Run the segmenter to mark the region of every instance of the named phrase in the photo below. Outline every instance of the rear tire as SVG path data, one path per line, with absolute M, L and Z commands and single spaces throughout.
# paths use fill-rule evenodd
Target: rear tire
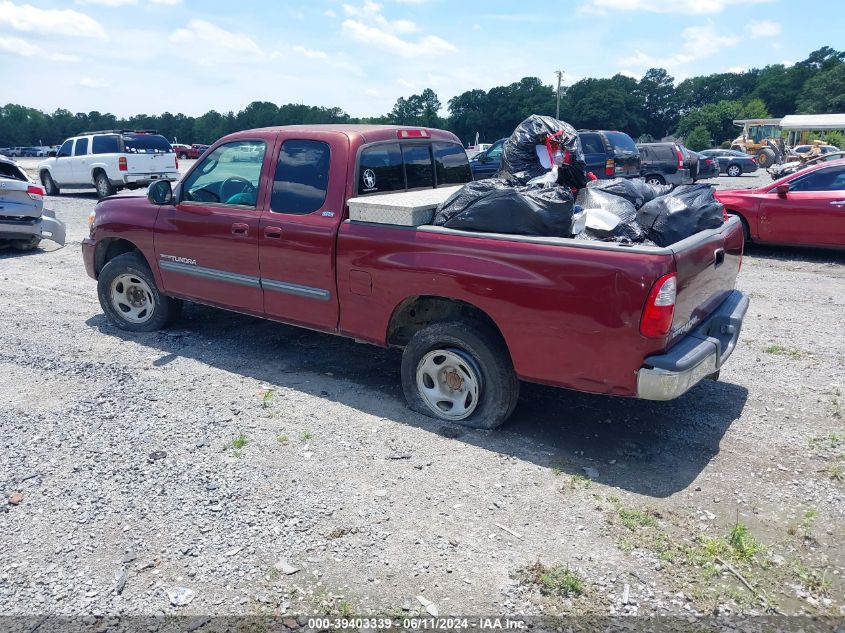
M 111 183 L 105 172 L 100 171 L 96 174 L 94 183 L 97 191 L 98 198 L 102 199 L 115 194 L 116 188 Z
M 55 196 L 59 195 L 60 191 L 58 187 L 48 171 L 42 171 L 40 175 L 40 179 L 45 191 L 45 194 L 49 196 Z
M 659 175 L 654 174 L 646 176 L 645 181 L 647 184 L 654 185 L 661 185 L 659 186 L 665 185 L 665 179 Z
M 36 249 L 40 244 L 42 238 L 38 237 L 33 237 L 30 241 L 11 241 L 11 247 L 19 251 L 30 251 Z
M 403 392 L 410 408 L 427 416 L 468 427 L 492 430 L 504 423 L 514 410 L 519 396 L 519 381 L 514 371 L 508 351 L 500 335 L 489 327 L 475 321 L 449 321 L 430 324 L 414 334 L 404 350 L 401 368 Z
M 727 175 L 733 177 L 740 177 L 743 173 L 742 167 L 734 164 L 729 166 L 726 171 Z
M 98 296 L 102 309 L 111 323 L 123 330 L 135 332 L 147 332 L 160 330 L 177 318 L 181 310 L 182 302 L 163 295 L 157 288 L 154 277 L 144 258 L 139 253 L 124 253 L 108 261 L 100 272 L 98 279 Z

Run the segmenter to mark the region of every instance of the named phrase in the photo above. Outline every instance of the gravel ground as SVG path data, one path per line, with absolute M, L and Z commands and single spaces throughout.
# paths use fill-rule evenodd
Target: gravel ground
M 95 283 L 84 273 L 79 246 L 96 196 L 84 191 L 47 200 L 68 226 L 68 245 L 0 254 L 0 491 L 7 500 L 0 508 L 0 598 L 6 614 L 560 614 L 806 613 L 843 616 L 845 588 L 845 423 L 843 419 L 845 254 L 813 250 L 749 247 L 738 283 L 753 299 L 740 343 L 718 382 L 706 382 L 673 403 L 641 402 L 526 385 L 514 418 L 493 434 L 446 426 L 407 410 L 401 397 L 397 352 L 192 304 L 174 330 L 132 336 L 109 326 L 97 302 Z M 770 180 L 762 175 L 719 179 L 719 186 L 750 186 Z

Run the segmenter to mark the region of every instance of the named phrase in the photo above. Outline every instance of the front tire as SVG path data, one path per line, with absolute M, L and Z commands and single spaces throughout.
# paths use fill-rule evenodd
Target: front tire
M 737 177 L 741 176 L 743 172 L 742 168 L 738 165 L 730 165 L 726 170 L 727 175 L 733 177 Z
M 776 157 L 775 152 L 771 149 L 766 149 L 760 150 L 757 154 L 757 162 L 759 166 L 765 169 L 771 166 L 775 163 Z
M 107 175 L 101 171 L 95 177 L 95 187 L 97 191 L 98 198 L 102 199 L 115 194 L 116 188 L 111 183 Z
M 110 260 L 102 269 L 98 278 L 98 297 L 102 308 L 110 322 L 120 329 L 135 332 L 147 332 L 159 330 L 177 318 L 181 308 L 181 301 L 167 297 L 158 290 L 152 273 L 143 257 L 137 253 L 125 253 Z
M 57 196 L 60 192 L 58 187 L 48 171 L 43 171 L 40 176 L 40 179 L 45 191 L 45 194 L 49 196 Z
M 448 321 L 428 325 L 414 334 L 404 350 L 401 369 L 403 392 L 410 408 L 427 416 L 473 428 L 494 429 L 506 421 L 515 408 L 519 393 L 519 381 L 514 371 L 508 351 L 500 335 L 481 323 L 462 321 Z

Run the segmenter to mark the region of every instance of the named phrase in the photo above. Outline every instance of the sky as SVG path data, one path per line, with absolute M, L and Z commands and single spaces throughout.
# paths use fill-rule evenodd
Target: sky
M 823 45 L 845 50 L 845 25 L 842 0 L 816 0 L 810 4 L 791 0 L 520 0 L 71 0 L 0 0 L 0 103 L 17 103 L 51 112 L 57 109 L 110 112 L 118 116 L 183 112 L 195 116 L 210 110 L 238 111 L 254 100 L 340 107 L 353 116 L 385 115 L 398 98 L 433 88 L 445 107 L 448 99 L 467 90 L 508 84 L 533 75 L 552 85 L 560 68 L 565 86 L 585 77 L 608 77 L 618 73 L 639 77 L 650 67 L 665 67 L 678 81 L 696 75 L 748 69 L 777 63 L 792 64 Z M 815 17 L 808 22 L 808 5 Z

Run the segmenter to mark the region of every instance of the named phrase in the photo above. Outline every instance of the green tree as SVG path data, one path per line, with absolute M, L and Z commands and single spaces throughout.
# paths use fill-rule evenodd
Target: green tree
M 659 139 L 667 135 L 678 124 L 678 117 L 674 94 L 675 93 L 674 80 L 665 69 L 657 68 L 652 68 L 645 73 L 636 88 L 641 104 L 644 123 L 643 127 L 646 134 L 653 138 Z
M 845 63 L 839 62 L 832 65 L 826 70 L 820 72 L 806 82 L 796 105 L 798 112 L 808 114 L 845 112 Z
M 698 151 L 710 148 L 711 146 L 709 131 L 703 126 L 696 126 L 685 139 L 686 146 L 694 151 Z

